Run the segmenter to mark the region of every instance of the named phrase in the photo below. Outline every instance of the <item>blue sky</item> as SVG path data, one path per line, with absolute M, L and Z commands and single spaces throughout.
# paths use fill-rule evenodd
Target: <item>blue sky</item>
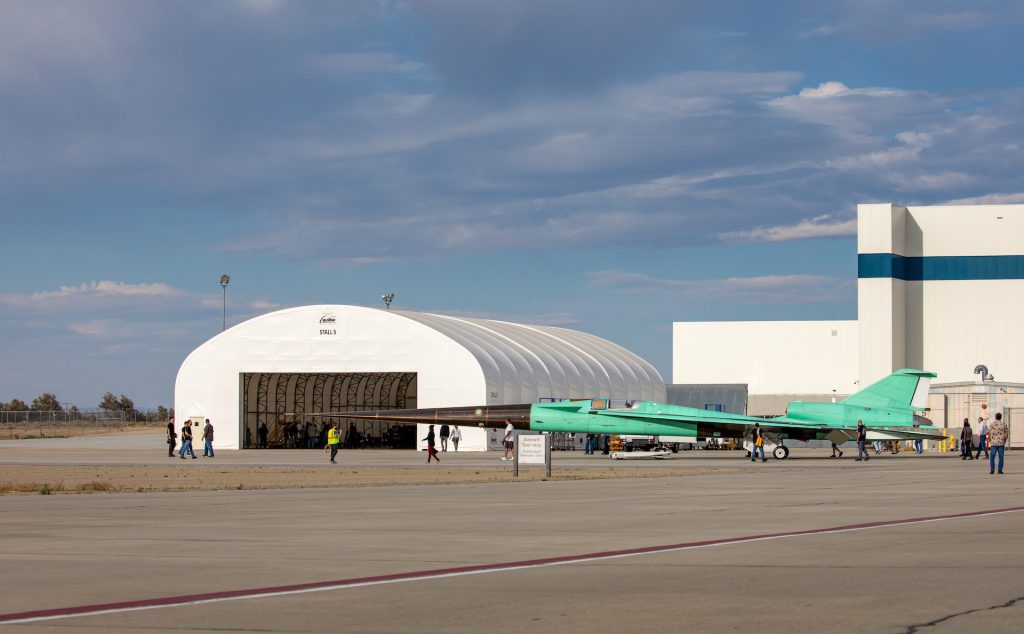
M 284 0 L 11 2 L 0 3 L 0 203 L 5 252 L 0 294 L 0 400 L 30 400 L 45 390 L 81 407 L 95 407 L 104 391 L 127 394 L 140 406 L 172 405 L 174 376 L 185 355 L 221 329 L 220 274 L 229 273 L 228 325 L 280 308 L 317 302 L 380 306 L 380 294 L 393 290 L 395 308 L 565 326 L 608 338 L 646 357 L 670 380 L 672 321 L 747 319 L 855 319 L 857 203 L 1024 202 L 1024 157 L 1024 8 L 1019 2 L 875 1 L 698 2 L 658 0 L 289 2 Z

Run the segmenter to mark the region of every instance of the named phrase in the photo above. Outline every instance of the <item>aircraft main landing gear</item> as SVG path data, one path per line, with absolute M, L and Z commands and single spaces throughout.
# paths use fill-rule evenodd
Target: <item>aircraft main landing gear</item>
M 783 460 L 787 458 L 789 454 L 789 449 L 784 445 L 777 445 L 774 449 L 772 453 L 773 457 L 778 460 Z

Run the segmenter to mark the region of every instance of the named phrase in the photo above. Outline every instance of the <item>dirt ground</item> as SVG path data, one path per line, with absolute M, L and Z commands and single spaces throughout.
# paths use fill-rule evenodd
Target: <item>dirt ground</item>
M 192 469 L 187 464 L 162 466 L 103 465 L 99 466 L 57 465 L 0 465 L 0 495 L 21 494 L 54 494 L 120 492 L 171 492 L 178 491 L 307 488 L 457 484 L 547 480 L 589 480 L 596 479 L 669 477 L 723 473 L 723 469 L 705 469 L 690 467 L 671 468 L 654 471 L 605 468 L 558 468 L 549 479 L 541 469 L 522 470 L 518 478 L 513 477 L 508 469 L 468 468 L 451 469 L 437 468 L 352 469 L 342 466 L 338 469 L 243 466 L 211 467 Z

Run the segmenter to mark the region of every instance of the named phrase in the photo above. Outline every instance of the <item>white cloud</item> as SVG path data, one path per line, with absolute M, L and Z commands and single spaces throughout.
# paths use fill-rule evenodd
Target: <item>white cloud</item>
M 68 329 L 75 333 L 89 337 L 100 338 L 123 338 L 127 335 L 132 335 L 137 334 L 137 328 L 132 325 L 127 324 L 124 320 L 116 319 L 97 319 L 86 322 L 69 324 Z
M 696 171 L 653 179 L 639 183 L 620 186 L 586 193 L 576 197 L 596 198 L 600 197 L 611 198 L 666 199 L 695 194 L 698 186 L 708 185 L 720 181 L 775 175 L 799 169 L 817 167 L 811 160 L 791 163 L 757 166 L 749 166 L 719 169 L 706 172 Z
M 990 205 L 1013 204 L 1024 204 L 1024 192 L 1006 193 L 993 194 L 950 200 L 938 204 L 945 205 Z
M 218 325 L 222 304 L 222 294 L 205 295 L 189 292 L 163 283 L 137 284 L 105 280 L 60 287 L 56 290 L 48 290 L 31 293 L 12 293 L 0 294 L 0 309 L 10 308 L 15 318 L 24 317 L 26 326 L 33 326 L 37 319 L 47 319 L 76 334 L 93 338 L 130 339 L 134 337 L 151 336 L 179 338 L 192 335 L 175 324 L 192 322 L 216 314 Z M 252 301 L 236 296 L 230 304 L 230 316 L 247 318 L 281 306 L 262 298 Z
M 685 300 L 705 300 L 728 301 L 747 304 L 778 304 L 793 303 L 800 304 L 827 303 L 847 298 L 853 291 L 854 281 L 816 275 L 769 275 L 737 278 L 686 280 L 659 278 L 645 274 L 616 271 L 599 271 L 590 274 L 592 285 L 630 293 L 656 293 Z
M 859 155 L 840 157 L 826 161 L 826 166 L 842 170 L 857 169 L 889 169 L 895 165 L 917 160 L 923 150 L 933 145 L 934 141 L 932 135 L 920 132 L 902 132 L 894 135 L 899 145 L 881 150 Z
M 944 190 L 968 187 L 975 178 L 971 175 L 961 172 L 947 170 L 934 172 L 921 170 L 920 173 L 910 174 L 895 172 L 887 176 L 885 179 L 903 190 L 914 191 Z
M 766 106 L 780 115 L 799 121 L 832 127 L 848 141 L 861 142 L 872 140 L 871 133 L 877 129 L 896 125 L 907 125 L 921 120 L 925 117 L 934 118 L 946 100 L 931 94 L 880 87 L 851 88 L 839 81 L 829 81 L 818 85 L 801 89 L 798 94 L 779 97 L 766 102 Z
M 852 89 L 843 83 L 836 81 L 826 81 L 815 87 L 802 88 L 797 96 L 804 99 L 825 99 L 843 96 L 865 96 L 876 97 L 899 96 L 907 94 L 903 91 L 883 88 L 866 88 Z M 793 97 L 784 97 L 779 99 L 792 101 Z
M 804 88 L 799 92 L 799 96 L 803 98 L 822 98 L 845 94 L 850 92 L 849 88 L 841 82 L 829 81 L 821 84 L 816 88 Z
M 31 295 L 32 301 L 45 301 L 51 299 L 75 296 L 129 296 L 133 295 L 179 297 L 184 296 L 185 292 L 163 283 L 143 284 L 132 284 L 105 280 L 100 282 L 94 281 L 74 286 L 64 286 L 55 291 L 42 291 Z
M 728 242 L 773 242 L 802 239 L 856 235 L 857 225 L 855 218 L 837 218 L 831 214 L 827 214 L 804 220 L 792 225 L 783 225 L 767 227 L 759 227 L 749 230 L 721 233 L 717 235 L 720 240 Z

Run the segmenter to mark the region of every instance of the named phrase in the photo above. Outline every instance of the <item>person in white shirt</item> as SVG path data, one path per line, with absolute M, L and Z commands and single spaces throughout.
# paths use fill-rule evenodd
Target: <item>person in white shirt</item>
M 503 440 L 504 450 L 504 454 L 500 460 L 508 460 L 510 452 L 513 450 L 514 444 L 515 429 L 512 423 L 509 419 L 506 419 L 506 426 Z
M 976 459 L 980 457 L 982 451 L 984 451 L 987 459 L 989 458 L 989 450 L 987 444 L 988 427 L 987 422 L 983 417 L 979 416 L 978 421 L 978 426 L 977 431 L 979 435 L 979 443 L 977 447 Z
M 453 443 L 454 449 L 457 453 L 460 440 L 462 435 L 458 425 L 454 425 L 450 435 L 450 439 Z

